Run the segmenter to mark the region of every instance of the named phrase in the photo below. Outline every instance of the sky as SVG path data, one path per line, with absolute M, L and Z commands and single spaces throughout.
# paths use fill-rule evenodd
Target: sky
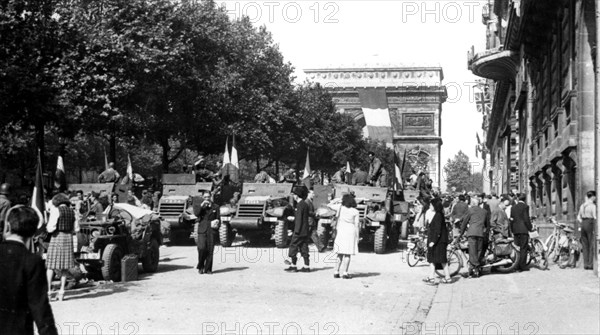
M 442 166 L 461 149 L 473 161 L 474 171 L 480 170 L 483 163 L 475 154 L 476 132 L 481 136 L 482 115 L 477 112 L 471 88 L 478 78 L 467 69 L 467 53 L 473 45 L 475 52 L 485 51 L 485 26 L 482 22 L 481 13 L 485 1 L 424 0 L 418 1 L 391 0 L 387 1 L 349 0 L 335 1 L 298 0 L 294 1 L 250 1 L 216 0 L 225 7 L 232 19 L 246 14 L 254 24 L 267 26 L 284 57 L 294 66 L 298 82 L 306 80 L 303 69 L 330 67 L 356 64 L 391 63 L 395 65 L 427 65 L 442 66 L 444 74 L 444 83 L 448 91 L 448 99 L 442 106 Z

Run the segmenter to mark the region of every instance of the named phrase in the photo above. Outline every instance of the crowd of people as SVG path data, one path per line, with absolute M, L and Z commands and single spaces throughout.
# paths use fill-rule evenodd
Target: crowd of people
M 51 236 L 45 262 L 31 251 L 32 237 L 39 231 L 42 213 L 23 205 L 11 206 L 11 186 L 3 183 L 0 187 L 0 226 L 4 243 L 0 244 L 0 272 L 8 274 L 0 278 L 0 288 L 2 295 L 10 298 L 0 300 L 0 309 L 14 311 L 10 313 L 0 313 L 0 323 L 5 329 L 18 331 L 30 329 L 35 321 L 40 334 L 56 334 L 49 300 L 63 300 L 68 270 L 74 266 L 73 247 L 73 234 L 79 230 L 79 222 L 92 216 L 107 215 L 117 202 L 127 202 L 131 205 L 155 210 L 161 193 L 149 189 L 143 190 L 139 200 L 130 189 L 123 201 L 114 193 L 110 194 L 105 191 L 84 193 L 80 190 L 58 193 L 48 199 L 45 231 Z M 441 195 L 433 190 L 431 182 L 423 171 L 416 171 L 405 186 L 419 192 L 414 208 L 414 227 L 427 232 L 427 260 L 430 264 L 430 274 L 422 280 L 429 284 L 451 283 L 447 253 L 448 244 L 466 237 L 468 245 L 468 277 L 476 278 L 482 275 L 483 257 L 491 240 L 512 237 L 521 252 L 516 271 L 528 271 L 527 259 L 529 232 L 534 230 L 524 194 L 514 191 L 508 195 L 462 193 L 457 196 Z M 313 203 L 314 193 L 310 185 L 299 183 L 291 172 L 283 180 L 294 181 L 294 228 L 288 250 L 287 272 L 310 272 L 309 245 L 312 241 L 320 252 L 327 248 L 316 234 L 318 222 Z M 351 279 L 349 268 L 352 255 L 357 255 L 360 230 L 360 216 L 354 194 L 348 193 L 342 195 L 336 215 L 334 245 L 337 260 L 333 274 L 334 278 Z M 211 274 L 213 270 L 213 255 L 220 224 L 220 206 L 214 202 L 214 193 L 204 191 L 200 201 L 193 201 L 193 212 L 197 219 L 197 246 L 198 256 L 197 271 L 201 274 Z M 590 190 L 577 218 L 582 226 L 583 261 L 585 269 L 592 269 L 596 193 Z M 343 167 L 334 175 L 330 182 L 387 187 L 387 172 L 373 153 L 369 153 L 371 162 L 368 173 L 357 168 L 350 180 Z M 119 175 L 112 164 L 98 178 L 104 182 L 119 181 Z M 55 297 L 52 289 L 52 280 L 56 274 L 60 279 L 60 287 Z M 258 173 L 256 182 L 274 182 L 267 173 Z M 442 270 L 444 275 L 438 282 L 435 270 Z M 303 260 L 302 268 L 298 268 L 298 253 Z M 9 317 L 14 312 L 15 318 Z

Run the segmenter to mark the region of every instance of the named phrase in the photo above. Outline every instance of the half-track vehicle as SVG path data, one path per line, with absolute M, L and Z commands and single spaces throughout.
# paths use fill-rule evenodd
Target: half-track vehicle
M 220 243 L 224 246 L 230 246 L 236 234 L 242 235 L 252 243 L 265 239 L 274 237 L 277 248 L 286 247 L 289 241 L 289 230 L 293 228 L 294 209 L 290 200 L 293 184 L 285 183 L 274 184 L 256 183 L 244 183 L 242 189 L 242 193 L 239 201 L 234 209 L 227 206 L 221 207 L 221 224 L 219 234 Z
M 121 261 L 124 256 L 130 254 L 136 254 L 145 272 L 153 273 L 157 270 L 159 259 L 159 247 L 163 241 L 160 228 L 160 218 L 152 211 L 123 203 L 115 203 L 109 215 L 96 215 L 95 219 L 85 221 L 80 223 L 80 230 L 77 234 L 77 250 L 75 254 L 76 261 L 84 266 L 87 272 L 91 274 L 100 274 L 104 280 L 121 281 Z
M 392 198 L 392 193 L 387 188 L 337 184 L 334 188 L 334 193 L 336 198 L 341 198 L 344 193 L 353 193 L 357 202 L 357 209 L 360 214 L 360 236 L 363 241 L 373 242 L 374 253 L 379 254 L 385 253 L 388 247 L 393 250 L 398 246 L 401 223 L 405 216 L 401 215 L 395 216 Z M 326 223 L 330 219 L 322 219 L 319 224 Z
M 193 238 L 193 230 L 196 218 L 191 210 L 192 201 L 193 197 L 201 196 L 204 191 L 211 191 L 212 187 L 212 182 L 196 182 L 196 178 L 194 174 L 164 174 L 162 178 L 163 190 L 163 194 L 159 201 L 158 211 L 163 220 L 165 220 L 169 229 L 168 235 L 169 240 L 176 241 L 186 239 Z

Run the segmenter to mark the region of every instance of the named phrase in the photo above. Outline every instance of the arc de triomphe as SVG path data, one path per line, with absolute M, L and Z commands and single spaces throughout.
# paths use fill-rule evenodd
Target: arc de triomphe
M 361 67 L 355 66 L 347 67 L 308 69 L 304 70 L 309 80 L 318 83 L 327 88 L 332 95 L 338 112 L 350 113 L 363 128 L 365 136 L 380 141 L 393 148 L 400 159 L 406 154 L 407 158 L 404 175 L 410 175 L 412 169 L 418 170 L 426 165 L 435 185 L 440 186 L 441 159 L 440 152 L 442 143 L 441 132 L 441 121 L 442 105 L 447 98 L 446 88 L 442 85 L 443 71 L 440 66 L 418 66 L 366 65 Z

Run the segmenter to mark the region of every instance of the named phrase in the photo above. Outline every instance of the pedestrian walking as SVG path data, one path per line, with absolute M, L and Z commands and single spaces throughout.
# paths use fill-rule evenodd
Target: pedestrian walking
M 483 256 L 484 237 L 488 236 L 489 232 L 489 217 L 488 212 L 479 206 L 479 201 L 477 197 L 473 197 L 471 200 L 471 205 L 463 219 L 460 232 L 459 239 L 464 235 L 466 230 L 468 241 L 469 267 L 469 276 L 473 278 L 479 277 L 481 273 L 481 260 Z
M 29 251 L 26 246 L 30 244 L 31 239 L 38 227 L 39 218 L 34 209 L 22 205 L 18 205 L 9 209 L 6 218 L 7 232 L 5 241 L 0 244 L 0 300 L 0 333 L 5 334 L 34 334 L 34 321 L 39 335 L 53 335 L 58 333 L 48 297 L 48 287 L 44 272 L 44 262 L 40 256 Z
M 197 267 L 199 274 L 212 274 L 213 259 L 215 243 L 215 239 L 218 234 L 218 230 L 220 223 L 220 213 L 219 206 L 213 203 L 211 193 L 209 192 L 204 192 L 202 196 L 202 202 L 198 205 L 194 204 L 194 214 L 197 218 L 197 239 L 198 261 Z
M 525 204 L 526 196 L 525 194 L 518 194 L 517 199 L 518 199 L 516 204 L 512 206 L 511 211 L 510 221 L 511 232 L 513 232 L 515 244 L 520 248 L 520 253 L 518 262 L 517 271 L 528 271 L 527 262 L 529 232 L 533 230 L 529 214 L 529 206 Z
M 48 248 L 46 260 L 47 276 L 49 295 L 51 297 L 52 291 L 51 285 L 55 272 L 60 275 L 60 287 L 57 297 L 59 301 L 63 301 L 68 270 L 74 267 L 73 242 L 73 233 L 79 230 L 75 217 L 75 213 L 71 206 L 69 198 L 63 193 L 58 193 L 52 199 L 52 205 L 47 226 L 47 230 L 51 235 L 50 243 Z
M 342 278 L 346 279 L 350 279 L 351 277 L 348 272 L 351 256 L 356 254 L 358 251 L 359 230 L 360 225 L 359 221 L 360 215 L 356 208 L 357 206 L 354 196 L 351 194 L 344 194 L 342 197 L 342 201 L 337 220 L 336 229 L 336 235 L 334 243 L 334 249 L 337 254 L 337 260 L 334 272 L 334 278 L 340 278 L 340 270 L 343 270 Z
M 577 218 L 581 225 L 581 239 L 583 258 L 584 269 L 589 270 L 593 270 L 593 260 L 595 252 L 596 235 L 594 231 L 595 229 L 595 221 L 597 220 L 596 213 L 596 191 L 587 191 L 585 202 L 581 206 Z
M 289 249 L 289 255 L 292 264 L 284 271 L 291 272 L 310 272 L 310 267 L 308 248 L 308 244 L 310 240 L 309 233 L 309 205 L 305 202 L 309 192 L 305 186 L 300 186 L 295 189 L 294 197 L 297 203 L 297 209 L 296 207 L 294 230 Z M 299 271 L 296 266 L 298 253 L 299 251 L 304 260 L 304 266 Z
M 448 229 L 445 220 L 443 203 L 438 197 L 431 200 L 431 208 L 433 208 L 434 215 L 430 222 L 428 232 L 427 241 L 428 239 L 427 261 L 430 263 L 431 275 L 423 280 L 427 283 L 435 283 L 436 268 L 442 268 L 444 273 L 444 278 L 439 282 L 444 283 L 451 283 L 451 278 L 449 273 L 447 256 L 448 234 Z

